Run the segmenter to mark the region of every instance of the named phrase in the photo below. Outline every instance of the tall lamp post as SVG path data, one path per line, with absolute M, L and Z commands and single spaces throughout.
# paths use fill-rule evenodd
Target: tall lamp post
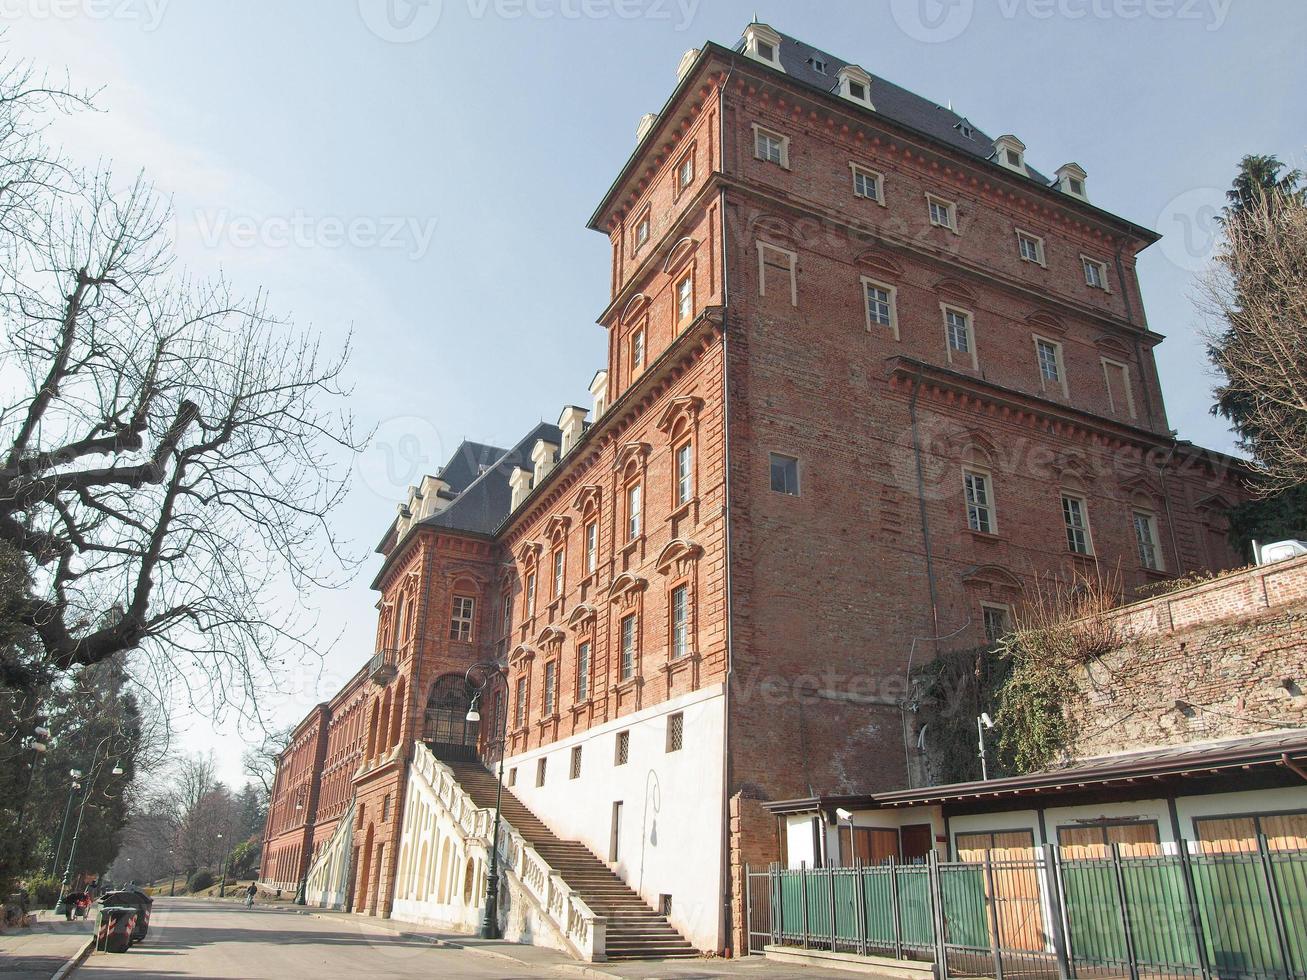
M 49 876 L 53 877 L 57 870 L 60 857 L 62 856 L 62 847 L 65 837 L 66 829 L 75 792 L 82 787 L 78 781 L 82 776 L 82 771 L 77 769 L 69 769 L 69 775 L 71 780 L 67 802 L 56 849 L 52 857 Z
M 471 665 L 464 675 L 469 686 L 476 690 L 466 717 L 467 722 L 480 724 L 481 716 L 479 706 L 484 696 L 497 680 L 502 681 L 504 686 L 504 697 L 498 711 L 500 727 L 498 740 L 499 754 L 496 788 L 496 799 L 490 856 L 486 876 L 486 894 L 479 936 L 484 939 L 500 939 L 497 910 L 499 884 L 498 851 L 501 811 L 506 734 L 508 683 L 503 668 L 497 663 L 484 662 Z M 474 684 L 472 678 L 474 670 L 481 678 L 480 684 Z
M 97 748 L 92 760 L 86 787 L 79 809 L 78 817 L 60 889 L 60 899 L 66 892 L 70 881 L 86 805 L 94 789 L 95 773 L 99 753 L 108 740 L 108 736 Z M 111 775 L 118 776 L 125 772 L 116 761 L 111 771 Z
M 32 753 L 31 766 L 28 778 L 20 804 L 16 835 L 20 848 L 27 812 L 27 806 L 38 763 L 47 749 L 47 743 L 50 738 L 50 730 L 44 726 L 44 717 L 38 717 L 37 723 L 30 740 L 29 748 Z
M 226 841 L 224 856 L 220 871 L 219 898 L 225 897 L 225 879 L 227 874 L 231 844 L 229 837 Z M 224 840 L 224 835 L 220 833 L 215 836 L 220 840 Z
M 976 719 L 978 738 L 979 759 L 981 767 L 982 781 L 988 781 L 987 757 L 985 731 L 994 728 L 994 723 L 986 712 L 982 712 Z

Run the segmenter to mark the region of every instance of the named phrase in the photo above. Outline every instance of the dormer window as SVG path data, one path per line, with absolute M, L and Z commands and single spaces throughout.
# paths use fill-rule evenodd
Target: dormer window
M 1058 187 L 1062 192 L 1088 202 L 1085 182 L 1087 174 L 1078 164 L 1068 163 L 1059 168 L 1056 173 Z
M 1025 145 L 1013 135 L 1005 135 L 999 137 L 995 142 L 995 157 L 997 162 L 1006 168 L 1022 174 L 1027 173 L 1024 161 Z
M 873 108 L 870 94 L 872 81 L 869 74 L 856 65 L 849 65 L 839 69 L 839 94 L 843 97 L 869 108 Z
M 744 36 L 744 55 L 780 71 L 784 71 L 779 58 L 779 51 L 782 40 L 781 35 L 767 25 L 759 23 L 752 23 L 746 28 Z
M 828 64 L 825 60 L 815 57 L 811 57 L 807 59 L 807 63 L 812 70 L 821 74 L 827 74 Z
M 966 119 L 962 119 L 954 126 L 964 138 L 974 140 L 975 130 Z

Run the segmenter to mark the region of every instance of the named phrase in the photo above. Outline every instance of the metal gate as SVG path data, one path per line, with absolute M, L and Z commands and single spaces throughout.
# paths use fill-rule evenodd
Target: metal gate
M 463 675 L 447 674 L 438 678 L 431 688 L 424 713 L 423 740 L 437 758 L 449 761 L 475 761 L 480 723 L 467 721 L 467 717 L 475 690 Z

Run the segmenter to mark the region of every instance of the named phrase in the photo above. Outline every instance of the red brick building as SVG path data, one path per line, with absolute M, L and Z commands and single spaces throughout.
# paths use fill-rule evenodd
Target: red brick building
M 686 52 L 669 102 L 641 122 L 637 146 L 589 222 L 612 241 L 612 291 L 598 321 L 609 332 L 609 361 L 591 385 L 595 409 L 565 408 L 558 426 L 541 425 L 510 451 L 466 443 L 444 469 L 415 490 L 382 541 L 377 658 L 343 693 L 301 726 L 282 766 L 267 855 L 297 854 L 296 876 L 353 799 L 352 909 L 389 913 L 399 869 L 404 902 L 414 903 L 413 870 L 399 851 L 405 767 L 415 739 L 451 756 L 471 742 L 462 672 L 478 659 L 504 663 L 508 693 L 488 708 L 493 727 L 506 709 L 508 785 L 555 834 L 585 843 L 700 949 L 739 949 L 741 866 L 776 857 L 776 830 L 763 801 L 901 787 L 920 764 L 905 679 L 910 664 L 993 637 L 1039 576 L 1114 575 L 1128 591 L 1169 576 L 1235 564 L 1222 513 L 1243 491 L 1230 460 L 1173 439 L 1167 420 L 1135 272 L 1136 255 L 1158 236 L 1090 203 L 1086 172 L 1069 162 L 1049 178 L 1034 168 L 1016 136 L 990 137 L 951 111 L 758 23 L 733 50 L 713 44 Z M 323 762 L 322 814 L 294 815 L 310 741 Z

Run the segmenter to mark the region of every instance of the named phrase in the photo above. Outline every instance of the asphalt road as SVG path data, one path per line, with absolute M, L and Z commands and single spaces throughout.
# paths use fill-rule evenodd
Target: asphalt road
M 522 972 L 508 962 L 455 949 L 441 948 L 424 939 L 402 937 L 360 922 L 321 919 L 278 908 L 241 906 L 194 900 L 156 899 L 148 937 L 125 954 L 93 953 L 75 974 L 73 980 L 96 980 L 200 978 L 243 980 L 362 980 L 366 978 L 501 978 L 559 975 L 550 971 Z

